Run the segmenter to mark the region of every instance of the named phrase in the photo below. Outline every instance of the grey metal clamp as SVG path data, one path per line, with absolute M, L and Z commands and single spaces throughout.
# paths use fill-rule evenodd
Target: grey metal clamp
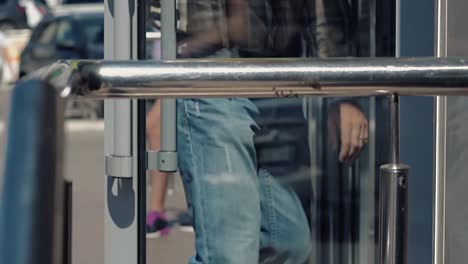
M 132 157 L 123 157 L 110 155 L 105 157 L 105 169 L 106 175 L 110 177 L 123 178 L 132 178 L 133 172 Z
M 177 152 L 149 151 L 147 153 L 146 162 L 147 166 L 147 170 L 158 170 L 162 172 L 176 172 L 177 170 L 178 165 L 177 160 Z

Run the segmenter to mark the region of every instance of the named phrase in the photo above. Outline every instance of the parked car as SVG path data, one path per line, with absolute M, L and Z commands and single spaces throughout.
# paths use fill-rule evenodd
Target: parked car
M 96 3 L 103 3 L 103 0 L 62 0 L 62 4 L 64 5 L 69 4 L 79 4 Z
M 48 11 L 47 5 L 45 0 L 0 0 L 0 31 L 4 32 L 5 31 L 15 29 L 23 29 L 32 28 L 36 26 L 42 18 Z
M 3 82 L 4 80 L 3 75 L 5 62 L 4 55 L 4 50 L 5 40 L 6 40 L 4 35 L 0 30 L 0 88 L 2 88 Z
M 53 11 L 51 15 L 47 17 L 33 30 L 30 40 L 21 54 L 19 70 L 20 78 L 40 68 L 53 63 L 59 60 L 76 59 L 103 59 L 104 26 L 103 5 L 86 5 L 86 7 L 71 6 L 67 7 L 61 7 Z M 94 117 L 103 115 L 103 106 L 102 102 L 77 100 L 72 102 L 68 108 L 67 115 L 86 117 Z

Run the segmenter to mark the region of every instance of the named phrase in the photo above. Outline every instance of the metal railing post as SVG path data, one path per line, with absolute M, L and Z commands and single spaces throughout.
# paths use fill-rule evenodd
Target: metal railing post
M 37 80 L 28 80 L 20 83 L 15 87 L 12 94 L 8 128 L 3 191 L 0 208 L 0 263 L 19 264 L 46 263 L 57 264 L 62 263 L 63 237 L 63 189 L 64 185 L 63 170 L 63 126 L 64 118 L 63 103 L 57 91 L 45 82 Z
M 104 264 L 144 263 L 144 254 L 140 254 L 140 249 L 145 247 L 145 241 L 139 231 L 143 228 L 141 222 L 140 209 L 139 167 L 137 116 L 138 110 L 137 101 L 130 98 L 105 100 L 105 127 L 104 132 L 105 156 L 105 206 L 104 211 L 105 215 L 104 222 Z M 105 0 L 104 32 L 105 60 L 132 60 L 137 59 L 137 51 L 138 45 L 136 39 L 138 35 L 137 22 L 137 0 L 121 1 Z
M 176 99 L 163 99 L 161 102 L 161 148 L 158 157 L 158 168 L 160 171 L 173 172 L 177 170 L 176 136 L 176 120 L 177 116 L 176 111 Z M 176 15 L 175 17 L 176 10 L 175 1 L 171 0 L 161 0 L 161 21 L 162 25 L 161 32 L 162 56 L 162 60 L 176 60 L 176 55 L 177 44 L 176 39 Z
M 433 264 L 444 264 L 446 256 L 446 201 L 447 155 L 447 141 L 448 117 L 447 113 L 448 107 L 448 100 L 447 96 L 437 96 L 435 100 L 435 115 L 434 119 L 435 123 L 435 161 L 434 189 L 433 222 Z M 440 58 L 446 58 L 448 54 L 448 0 L 437 0 L 436 3 L 436 42 L 436 56 Z
M 378 264 L 407 264 L 408 214 L 408 188 L 409 166 L 400 163 L 400 155 L 399 151 L 400 147 L 399 124 L 399 104 L 397 95 L 392 95 L 390 108 L 391 122 L 391 154 L 392 160 L 390 164 L 386 164 L 380 167 L 379 198 L 379 211 L 378 232 L 379 236 L 378 251 Z

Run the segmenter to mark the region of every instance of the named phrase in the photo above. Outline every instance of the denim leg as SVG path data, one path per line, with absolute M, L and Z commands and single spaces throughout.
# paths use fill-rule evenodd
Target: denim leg
M 179 166 L 187 196 L 189 207 L 193 210 L 194 226 L 196 237 L 195 245 L 197 254 L 190 259 L 191 264 L 203 263 L 208 264 L 253 264 L 258 263 L 260 246 L 260 228 L 261 222 L 259 184 L 257 173 L 253 138 L 257 127 L 252 118 L 256 111 L 256 107 L 247 99 L 186 99 L 178 101 L 178 138 Z
M 260 185 L 262 215 L 261 226 L 261 242 L 260 263 L 265 264 L 274 264 L 278 263 L 285 264 L 304 264 L 308 260 L 310 253 L 310 231 L 307 219 L 304 211 L 299 199 L 293 190 L 280 184 L 268 171 L 261 169 L 258 174 Z

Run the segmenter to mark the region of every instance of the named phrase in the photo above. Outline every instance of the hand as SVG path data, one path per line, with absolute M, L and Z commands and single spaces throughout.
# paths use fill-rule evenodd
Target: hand
M 361 109 L 357 106 L 350 102 L 342 102 L 332 106 L 329 110 L 328 122 L 329 146 L 336 150 L 340 147 L 339 154 L 339 160 L 347 164 L 352 163 L 358 156 L 362 149 L 368 143 L 368 121 Z
M 339 155 L 339 161 L 349 163 L 354 161 L 358 156 L 362 149 L 368 142 L 368 121 L 366 117 L 362 111 L 356 106 L 350 103 L 340 103 L 339 106 L 340 127 L 341 135 L 341 147 Z

